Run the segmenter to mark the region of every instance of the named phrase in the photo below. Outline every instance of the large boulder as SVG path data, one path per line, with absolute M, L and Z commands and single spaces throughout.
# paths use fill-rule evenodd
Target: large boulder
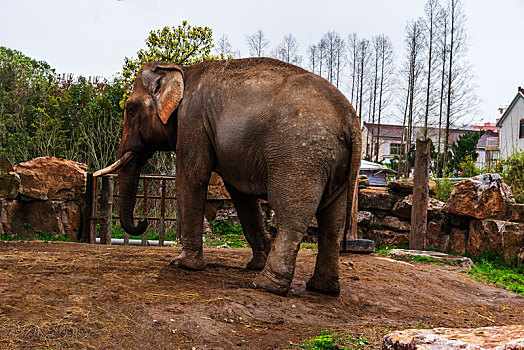
M 14 166 L 15 172 L 20 176 L 21 184 L 20 193 L 27 199 L 49 200 L 51 199 L 56 200 L 60 199 L 65 200 L 79 200 L 85 191 L 86 173 L 87 166 L 84 164 L 65 159 L 53 157 L 40 157 Z
M 393 180 L 388 183 L 388 188 L 393 192 L 404 194 L 413 194 L 414 178 L 402 178 L 400 179 Z M 435 195 L 437 194 L 437 185 L 435 181 L 429 179 L 429 190 L 430 194 Z
M 455 328 L 413 329 L 393 332 L 385 336 L 383 343 L 382 349 L 385 350 L 442 349 L 446 349 L 450 350 L 457 349 L 486 349 L 515 350 L 524 349 L 524 325 L 512 325 L 510 326 L 486 327 L 473 329 Z
M 400 233 L 390 230 L 369 230 L 367 231 L 363 231 L 362 238 L 371 240 L 375 241 L 377 245 L 385 246 L 400 245 L 407 245 L 408 241 L 408 233 Z
M 521 247 L 524 247 L 524 224 L 520 223 L 510 222 L 492 219 L 478 220 L 473 219 L 470 223 L 469 235 L 466 249 L 468 253 L 475 256 L 490 250 L 501 252 L 504 259 L 509 261 L 519 254 Z
M 411 218 L 412 204 L 413 195 L 411 194 L 402 198 L 396 202 L 392 209 L 392 213 L 397 216 L 402 218 L 409 219 Z M 441 210 L 445 203 L 438 200 L 434 198 L 430 197 L 428 201 L 428 215 L 431 219 L 439 216 Z
M 483 174 L 462 181 L 456 184 L 452 192 L 450 197 L 442 209 L 446 213 L 482 219 L 501 217 L 499 218 L 511 216 L 511 209 L 515 201 L 509 186 L 502 181 L 500 175 L 496 174 Z
M 368 187 L 359 190 L 358 195 L 358 209 L 375 209 L 389 211 L 393 206 L 399 198 L 399 196 L 391 193 L 386 187 Z
M 77 240 L 79 233 L 82 220 L 82 214 L 80 204 L 76 201 L 70 201 L 56 200 L 42 201 L 38 200 L 30 201 L 24 201 L 23 200 L 0 200 L 0 215 L 4 233 L 5 234 L 22 238 L 35 238 L 35 234 L 44 234 L 54 236 L 67 237 L 72 240 Z
M 5 158 L 0 158 L 0 198 L 4 198 L 13 199 L 17 197 L 20 186 L 20 179 L 19 175 L 15 173 L 13 168 L 11 164 Z

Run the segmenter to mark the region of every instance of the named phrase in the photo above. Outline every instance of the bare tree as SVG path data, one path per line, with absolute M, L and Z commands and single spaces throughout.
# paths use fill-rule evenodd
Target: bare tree
M 226 58 L 230 56 L 234 58 L 239 58 L 240 56 L 240 52 L 239 50 L 235 50 L 230 42 L 228 36 L 224 34 L 216 41 L 215 48 L 216 53 Z
M 416 115 L 416 111 L 417 105 L 416 98 L 420 91 L 420 80 L 419 78 L 422 71 L 421 57 L 423 46 L 422 20 L 420 18 L 415 21 L 410 21 L 406 27 L 406 41 L 407 56 L 406 69 L 408 86 L 404 121 L 403 126 L 403 131 L 407 122 L 406 138 L 407 146 L 405 157 L 405 174 L 408 175 L 410 170 L 410 166 L 408 160 L 408 155 L 411 150 L 411 147 L 413 139 L 413 133 L 414 119 Z
M 359 55 L 358 48 L 359 48 L 358 41 L 357 33 L 353 33 L 348 36 L 349 65 L 351 71 L 350 75 L 351 83 L 350 81 L 351 87 L 351 103 L 355 106 L 355 93 L 357 86 L 357 78 L 358 80 L 357 74 L 358 66 L 357 59 Z
M 264 56 L 265 50 L 269 44 L 269 38 L 268 40 L 262 31 L 263 30 L 259 30 L 253 34 L 246 36 L 246 41 L 249 47 L 249 51 L 251 56 L 255 56 L 260 57 Z
M 464 116 L 475 108 L 478 102 L 474 89 L 473 78 L 469 64 L 465 59 L 465 55 L 467 51 L 467 37 L 464 28 L 465 20 L 465 16 L 462 10 L 462 5 L 460 0 L 449 0 L 448 5 L 448 12 L 450 29 L 449 36 L 450 36 L 448 62 L 446 117 L 446 125 L 444 149 L 443 162 L 443 168 L 447 168 L 448 156 L 448 149 L 450 145 L 449 134 L 450 127 L 453 122 Z
M 442 160 L 441 158 L 442 124 L 444 101 L 444 97 L 446 85 L 446 75 L 447 53 L 448 49 L 447 45 L 448 27 L 448 16 L 445 9 L 441 9 L 438 14 L 439 24 L 439 39 L 437 41 L 439 57 L 441 64 L 440 90 L 439 107 L 438 135 L 436 168 L 438 176 L 442 176 L 440 164 Z
M 329 31 L 322 36 L 321 42 L 325 52 L 325 59 L 323 62 L 325 65 L 326 79 L 338 87 L 340 76 L 341 71 L 344 65 L 345 59 L 345 43 L 338 33 L 333 31 Z
M 380 144 L 379 143 L 380 138 L 381 120 L 384 108 L 389 104 L 392 88 L 395 83 L 394 74 L 395 70 L 394 63 L 394 55 L 393 48 L 390 38 L 382 34 L 375 39 L 375 45 L 378 50 L 380 59 L 379 70 L 380 68 L 379 75 L 378 97 L 377 120 L 377 132 L 375 161 L 378 162 Z
M 428 139 L 428 122 L 431 102 L 430 99 L 432 88 L 432 81 L 431 83 L 432 72 L 435 66 L 435 58 L 433 55 L 434 38 L 438 9 L 439 5 L 437 0 L 428 0 L 425 6 L 425 14 L 426 16 L 424 21 L 426 36 L 426 43 L 428 51 L 427 60 L 427 65 L 426 67 L 427 71 L 426 98 L 424 118 L 424 139 Z
M 316 68 L 318 68 L 318 62 L 317 58 L 318 54 L 318 46 L 315 44 L 308 46 L 307 50 L 308 68 L 311 72 L 316 73 Z
M 285 62 L 293 64 L 298 65 L 302 62 L 302 56 L 298 55 L 298 44 L 296 39 L 293 35 L 289 34 L 284 37 L 282 42 L 273 50 L 272 56 Z

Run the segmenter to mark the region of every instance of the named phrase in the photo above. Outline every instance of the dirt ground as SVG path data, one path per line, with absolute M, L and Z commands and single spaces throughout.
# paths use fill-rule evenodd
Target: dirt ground
M 369 349 L 380 349 L 382 336 L 389 331 L 415 327 L 475 327 L 524 323 L 524 298 L 502 288 L 473 281 L 461 268 L 414 262 L 410 264 L 388 261 L 380 257 L 348 254 L 341 257 L 341 293 L 339 297 L 330 297 L 306 291 L 305 284 L 314 268 L 315 252 L 300 252 L 292 290 L 286 298 L 247 288 L 248 282 L 257 273 L 243 269 L 251 256 L 248 249 L 205 249 L 207 267 L 204 271 L 192 272 L 170 267 L 168 261 L 179 253 L 180 248 L 105 246 L 72 243 L 18 242 L 0 242 L 0 349 L 11 349 L 282 349 L 295 347 L 327 328 L 341 334 L 368 337 Z

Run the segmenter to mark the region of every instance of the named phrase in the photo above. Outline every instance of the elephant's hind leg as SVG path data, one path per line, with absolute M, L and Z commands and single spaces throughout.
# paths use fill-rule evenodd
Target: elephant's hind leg
M 245 237 L 252 249 L 252 253 L 253 255 L 251 260 L 245 268 L 255 270 L 261 270 L 264 268 L 271 246 L 270 240 L 265 228 L 264 219 L 259 201 L 257 198 L 241 193 L 226 183 L 226 188 L 231 196 L 241 223 Z
M 339 243 L 343 233 L 345 223 L 347 202 L 347 192 L 345 189 L 337 198 L 326 207 L 318 211 L 317 218 L 319 228 L 318 237 L 318 251 L 314 274 L 308 282 L 306 286 L 307 290 L 318 292 L 335 296 L 340 293 L 339 272 L 338 262 L 339 262 Z
M 266 290 L 279 295 L 287 295 L 294 275 L 296 259 L 303 236 L 310 222 L 318 207 L 324 186 L 321 179 L 314 180 L 314 175 L 298 179 L 289 179 L 281 188 L 273 188 L 269 193 L 269 202 L 276 214 L 278 223 L 278 231 L 272 246 L 264 269 L 249 285 L 254 288 Z

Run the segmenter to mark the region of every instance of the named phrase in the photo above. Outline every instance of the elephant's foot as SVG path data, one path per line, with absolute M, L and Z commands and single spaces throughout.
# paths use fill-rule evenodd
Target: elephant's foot
M 249 285 L 251 288 L 264 290 L 282 296 L 286 296 L 290 288 L 291 281 L 286 279 L 280 278 L 271 273 L 267 272 L 267 270 L 265 270 L 252 280 Z
M 266 263 L 267 257 L 267 255 L 263 253 L 257 253 L 259 254 L 253 253 L 253 257 L 249 263 L 247 264 L 246 269 L 251 270 L 262 271 Z
M 203 258 L 201 252 L 192 254 L 190 254 L 185 251 L 183 251 L 180 255 L 174 258 L 170 261 L 170 265 L 171 265 L 185 269 L 192 270 L 203 270 L 205 267 Z
M 338 278 L 333 278 L 329 279 L 316 277 L 315 275 L 306 283 L 306 290 L 316 292 L 333 296 L 338 296 L 340 293 L 340 284 Z

